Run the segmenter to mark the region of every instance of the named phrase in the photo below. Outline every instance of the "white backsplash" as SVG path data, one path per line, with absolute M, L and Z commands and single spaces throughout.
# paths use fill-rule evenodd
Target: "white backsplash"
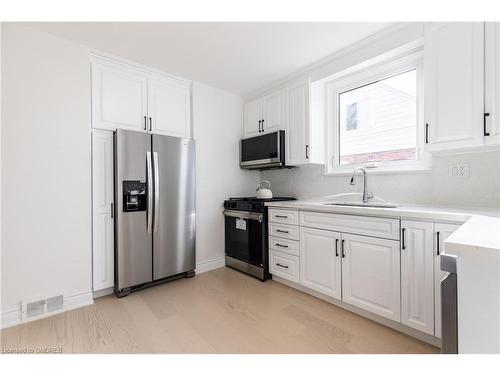
M 432 171 L 423 173 L 387 174 L 371 174 L 368 170 L 367 181 L 368 191 L 385 200 L 400 203 L 425 204 L 467 207 L 500 207 L 500 153 L 491 151 L 439 156 L 434 156 Z M 270 180 L 274 196 L 285 195 L 292 195 L 299 199 L 305 199 L 347 192 L 360 192 L 361 184 L 354 186 L 349 186 L 350 176 L 324 176 L 324 165 L 310 165 L 291 169 L 265 171 L 261 172 L 261 179 Z M 451 177 L 451 167 L 466 164 L 469 168 L 469 178 L 464 178 Z

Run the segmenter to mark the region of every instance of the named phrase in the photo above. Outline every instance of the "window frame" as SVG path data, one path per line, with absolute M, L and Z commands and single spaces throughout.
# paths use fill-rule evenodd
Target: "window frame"
M 349 175 L 356 167 L 363 167 L 370 170 L 370 173 L 389 173 L 387 174 L 414 172 L 423 172 L 431 170 L 431 155 L 424 150 L 425 141 L 424 137 L 423 84 L 423 50 L 418 51 L 381 62 L 325 82 L 326 126 L 326 152 L 325 175 Z M 340 151 L 340 122 L 338 117 L 339 95 L 346 91 L 355 89 L 408 71 L 416 69 L 417 84 L 416 133 L 416 160 L 409 160 L 391 161 L 345 165 L 340 165 L 339 161 Z

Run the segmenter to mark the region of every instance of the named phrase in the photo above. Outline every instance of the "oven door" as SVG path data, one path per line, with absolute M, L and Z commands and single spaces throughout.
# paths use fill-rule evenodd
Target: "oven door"
M 264 214 L 230 210 L 224 210 L 225 220 L 225 254 L 227 256 L 258 267 L 264 267 L 264 258 L 265 248 L 264 237 L 266 236 Z

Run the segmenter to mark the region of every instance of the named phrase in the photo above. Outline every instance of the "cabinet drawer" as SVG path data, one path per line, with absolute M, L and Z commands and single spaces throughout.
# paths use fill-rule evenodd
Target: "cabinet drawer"
M 273 209 L 269 209 L 269 220 L 270 222 L 286 224 L 294 225 L 298 225 L 299 223 L 299 215 L 298 211 L 290 210 Z
M 299 256 L 299 243 L 298 241 L 281 238 L 270 236 L 269 237 L 269 249 L 284 252 L 293 255 Z
M 299 283 L 299 272 L 300 266 L 299 261 L 299 257 L 278 251 L 271 250 L 269 257 L 270 269 L 270 273 L 274 275 L 294 282 Z
M 346 233 L 350 233 L 370 236 L 390 239 L 399 240 L 399 219 L 383 218 L 370 217 L 350 215 L 322 213 L 316 212 L 306 212 L 300 212 L 300 225 L 302 226 L 329 230 Z
M 271 223 L 269 225 L 269 235 L 277 237 L 295 240 L 299 240 L 299 228 L 300 227 L 296 226 Z

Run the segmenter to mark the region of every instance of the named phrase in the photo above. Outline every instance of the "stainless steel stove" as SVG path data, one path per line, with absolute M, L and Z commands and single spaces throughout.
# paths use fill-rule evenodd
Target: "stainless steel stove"
M 296 199 L 292 197 L 277 197 L 269 199 L 258 199 L 254 197 L 242 197 L 238 198 L 234 198 L 224 201 L 225 231 L 225 256 L 226 266 L 239 270 L 264 281 L 270 278 L 268 260 L 268 229 L 267 214 L 268 210 L 264 203 L 268 202 L 294 200 Z

